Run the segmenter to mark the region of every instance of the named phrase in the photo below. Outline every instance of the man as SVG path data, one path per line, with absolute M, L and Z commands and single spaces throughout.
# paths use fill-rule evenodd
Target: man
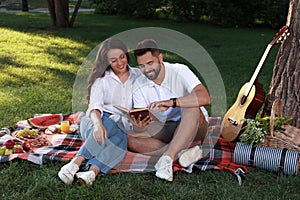
M 128 148 L 132 151 L 148 154 L 157 154 L 162 155 L 155 166 L 156 172 L 156 176 L 169 181 L 173 181 L 173 171 L 172 167 L 173 161 L 177 159 L 178 153 L 189 146 L 193 141 L 203 141 L 206 134 L 208 125 L 207 120 L 207 113 L 203 106 L 210 104 L 210 98 L 208 92 L 193 72 L 187 66 L 180 64 L 174 64 L 163 62 L 163 56 L 154 40 L 147 39 L 140 42 L 137 46 L 134 52 L 139 67 L 141 71 L 145 76 L 139 77 L 134 84 L 133 99 L 135 108 L 148 107 L 162 120 L 152 122 L 142 130 L 144 134 L 128 134 Z M 148 124 L 147 119 L 140 121 L 136 119 L 136 124 L 143 123 Z

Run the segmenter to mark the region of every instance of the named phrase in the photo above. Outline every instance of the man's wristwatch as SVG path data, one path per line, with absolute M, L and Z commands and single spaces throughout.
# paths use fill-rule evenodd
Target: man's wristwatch
M 170 100 L 174 101 L 173 102 L 172 108 L 173 106 L 173 108 L 177 107 L 177 98 L 171 98 Z

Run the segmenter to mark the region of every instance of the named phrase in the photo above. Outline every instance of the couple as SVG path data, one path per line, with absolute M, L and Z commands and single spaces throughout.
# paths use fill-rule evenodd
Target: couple
M 207 112 L 202 106 L 210 104 L 210 98 L 207 90 L 187 66 L 180 64 L 174 64 L 163 62 L 163 56 L 154 40 L 148 39 L 141 41 L 133 52 L 138 64 L 138 68 L 133 68 L 128 65 L 129 57 L 127 48 L 122 41 L 116 38 L 110 38 L 102 42 L 97 53 L 96 61 L 88 80 L 88 93 L 87 98 L 89 105 L 86 116 L 82 118 L 80 126 L 80 134 L 85 142 L 72 160 L 61 168 L 58 174 L 59 178 L 67 185 L 72 185 L 75 175 L 79 184 L 92 185 L 96 177 L 100 173 L 106 174 L 124 158 L 127 149 L 134 152 L 161 155 L 155 166 L 156 176 L 169 181 L 173 181 L 173 174 L 172 163 L 178 158 L 178 154 L 188 147 L 194 141 L 203 141 L 207 131 Z M 149 117 L 142 120 L 133 118 L 129 122 L 126 116 L 117 115 L 118 111 L 113 105 L 120 105 L 128 109 L 144 107 L 155 109 L 155 113 L 165 116 L 164 122 L 152 121 Z M 183 167 L 191 164 L 198 155 L 190 155 L 195 151 L 185 151 L 181 160 Z

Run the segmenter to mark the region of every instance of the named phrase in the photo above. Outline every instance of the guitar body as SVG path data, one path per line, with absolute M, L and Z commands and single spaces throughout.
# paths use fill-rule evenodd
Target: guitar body
M 231 141 L 235 140 L 238 135 L 243 125 L 243 120 L 245 119 L 245 115 L 248 108 L 248 107 L 254 98 L 255 96 L 255 92 L 256 90 L 254 85 L 253 85 L 247 98 L 243 105 L 241 102 L 244 94 L 249 84 L 250 83 L 245 83 L 242 87 L 235 102 L 232 106 L 227 112 L 224 117 L 221 126 L 221 134 L 223 138 L 229 141 Z
M 255 92 L 255 96 L 251 103 L 246 111 L 245 118 L 248 119 L 254 119 L 256 116 L 259 110 L 263 104 L 265 99 L 265 91 L 263 89 L 263 85 L 257 81 L 254 82 L 254 83 L 256 91 Z

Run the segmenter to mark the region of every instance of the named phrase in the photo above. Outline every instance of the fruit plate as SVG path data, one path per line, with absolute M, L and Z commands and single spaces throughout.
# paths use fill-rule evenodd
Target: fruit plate
M 28 137 L 18 136 L 14 137 L 14 140 L 20 142 L 24 144 L 25 143 L 30 143 L 30 146 L 33 147 L 39 148 L 40 147 L 46 146 L 50 146 L 52 145 L 50 141 L 45 137 L 42 135 L 37 135 L 39 136 L 32 137 Z

